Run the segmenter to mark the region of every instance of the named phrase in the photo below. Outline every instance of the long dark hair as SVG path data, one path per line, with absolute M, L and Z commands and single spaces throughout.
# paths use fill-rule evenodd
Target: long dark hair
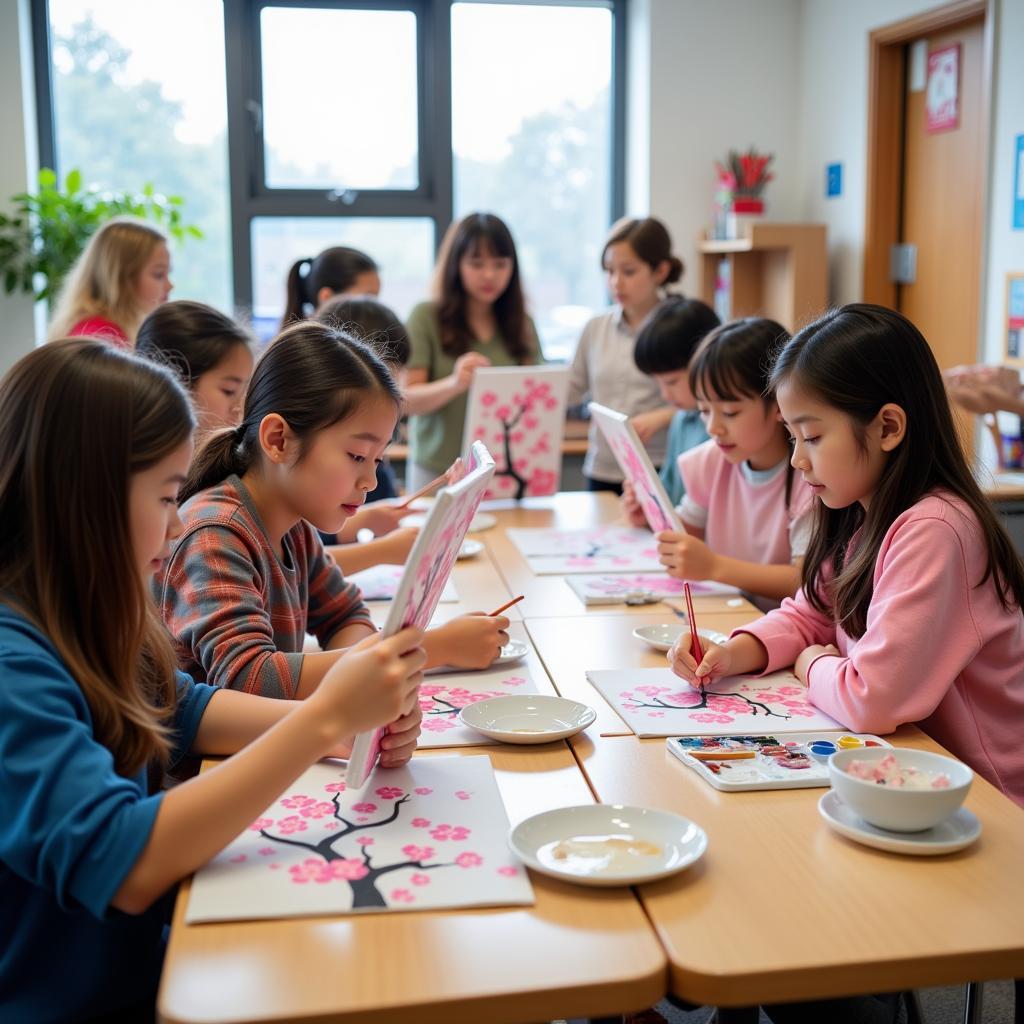
M 758 397 L 767 405 L 775 401 L 774 386 L 771 381 L 773 358 L 779 347 L 790 340 L 789 332 L 777 322 L 766 318 L 748 317 L 728 322 L 713 330 L 698 347 L 690 364 L 689 381 L 691 390 L 698 401 L 703 397 L 707 400 L 737 401 L 744 397 Z M 794 473 L 793 466 L 787 462 L 785 492 L 786 507 L 790 503 Z
M 409 360 L 411 349 L 406 329 L 393 311 L 387 306 L 371 297 L 358 297 L 336 296 L 324 304 L 314 317 L 320 322 L 347 332 L 357 337 L 372 348 L 385 362 L 404 366 Z
M 491 213 L 472 213 L 451 225 L 440 247 L 435 275 L 435 295 L 442 348 L 454 358 L 469 351 L 473 338 L 466 319 L 467 296 L 462 284 L 459 266 L 463 258 L 481 251 L 512 260 L 513 270 L 508 286 L 493 304 L 494 316 L 505 344 L 516 362 L 521 363 L 536 355 L 526 334 L 526 310 L 515 244 L 509 229 L 501 219 Z
M 325 287 L 336 293 L 347 292 L 362 273 L 379 272 L 379 267 L 371 257 L 356 248 L 337 246 L 326 249 L 314 258 L 304 258 L 295 262 L 290 269 L 286 281 L 286 304 L 281 323 L 282 328 L 315 312 L 320 290 Z
M 170 736 L 166 723 L 176 701 L 174 653 L 135 564 L 129 507 L 131 476 L 155 465 L 188 439 L 194 424 L 189 397 L 168 370 L 96 341 L 72 338 L 43 346 L 21 359 L 0 382 L 0 592 L 34 622 L 54 646 L 90 705 L 95 738 L 112 752 L 118 772 L 129 777 L 150 761 L 166 759 Z M 73 530 L 64 510 L 74 510 Z
M 384 363 L 369 347 L 344 332 L 315 321 L 302 321 L 284 330 L 268 348 L 256 366 L 245 397 L 242 422 L 235 428 L 226 428 L 211 434 L 195 457 L 178 498 L 183 502 L 197 493 L 221 483 L 232 474 L 243 475 L 259 458 L 258 430 L 263 418 L 274 412 L 282 417 L 300 441 L 300 458 L 304 457 L 316 433 L 349 417 L 367 394 L 375 393 L 393 401 L 397 411 L 401 405 L 401 393 Z
M 699 300 L 677 297 L 673 297 L 660 304 L 649 316 L 637 335 L 634 351 L 635 364 L 644 374 L 665 374 L 680 371 L 688 367 L 698 346 L 709 333 L 720 325 L 720 320 L 711 308 Z
M 864 633 L 873 592 L 873 574 L 882 540 L 896 518 L 932 491 L 943 489 L 965 502 L 979 523 L 988 553 L 985 572 L 976 587 L 992 578 L 1003 609 L 1019 608 L 1024 598 L 1024 568 L 1013 546 L 975 480 L 961 447 L 938 365 L 926 340 L 910 321 L 897 312 L 870 304 L 850 304 L 831 311 L 801 330 L 779 353 L 772 373 L 771 387 L 787 382 L 849 416 L 855 437 L 863 444 L 865 429 L 885 404 L 894 403 L 905 411 L 908 426 L 902 443 L 885 459 L 880 480 L 866 512 L 858 501 L 844 509 L 832 509 L 818 502 L 813 535 L 803 566 L 803 586 L 811 605 L 824 614 L 830 614 L 848 635 L 859 638 Z M 832 570 L 831 584 L 825 588 L 823 570 Z M 861 530 L 855 551 L 849 552 L 850 541 Z
M 149 314 L 140 327 L 136 343 L 136 351 L 147 358 L 171 366 L 188 388 L 192 388 L 199 377 L 216 367 L 237 346 L 249 346 L 251 336 L 233 320 L 212 307 L 198 302 L 183 300 L 166 302 Z

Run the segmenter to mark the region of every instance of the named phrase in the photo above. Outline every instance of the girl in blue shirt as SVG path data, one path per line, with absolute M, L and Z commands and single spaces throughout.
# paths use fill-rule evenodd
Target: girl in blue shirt
M 370 636 L 337 662 L 311 699 L 295 704 L 199 685 L 175 670 L 172 649 L 147 599 L 148 584 L 180 530 L 176 496 L 191 459 L 193 420 L 189 399 L 167 370 L 98 342 L 79 339 L 52 343 L 23 358 L 0 383 L 0 1017 L 6 1024 L 118 1017 L 135 1021 L 151 1016 L 162 959 L 163 894 L 222 849 L 317 758 L 343 752 L 352 733 L 390 722 L 385 764 L 403 764 L 411 755 L 420 722 L 416 696 L 423 656 L 419 630 L 407 630 L 386 641 Z M 165 793 L 158 788 L 162 773 L 187 753 L 236 756 Z

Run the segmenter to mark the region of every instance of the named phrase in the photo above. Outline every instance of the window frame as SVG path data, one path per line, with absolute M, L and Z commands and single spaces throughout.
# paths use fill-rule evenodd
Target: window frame
M 433 220 L 435 251 L 453 217 L 453 178 L 451 77 L 451 5 L 458 0 L 223 0 L 227 114 L 227 144 L 233 301 L 236 310 L 251 311 L 253 302 L 252 220 L 264 217 L 413 217 Z M 321 188 L 267 188 L 265 178 L 262 124 L 262 73 L 260 43 L 260 12 L 267 6 L 364 10 L 410 10 L 417 17 L 418 95 L 417 101 L 419 182 L 415 190 L 362 189 L 342 194 Z M 610 213 L 613 221 L 623 215 L 625 204 L 626 18 L 627 0 L 477 0 L 490 3 L 518 3 L 531 6 L 559 6 L 604 7 L 612 13 Z M 57 171 L 52 52 L 49 0 L 31 0 L 31 8 L 39 163 Z

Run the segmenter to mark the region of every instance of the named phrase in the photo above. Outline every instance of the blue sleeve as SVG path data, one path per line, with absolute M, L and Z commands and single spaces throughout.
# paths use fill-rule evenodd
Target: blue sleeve
M 12 872 L 53 895 L 63 910 L 84 908 L 98 918 L 105 917 L 111 901 L 139 857 L 151 833 L 163 794 L 146 796 L 145 769 L 130 779 L 117 774 L 111 752 L 94 738 L 88 706 L 80 689 L 59 660 L 43 651 L 0 649 L 0 859 Z
M 201 719 L 211 698 L 217 691 L 217 687 L 206 684 L 194 682 L 191 677 L 182 672 L 176 672 L 176 680 L 178 701 L 173 724 L 174 739 L 168 768 L 173 768 L 191 751 Z

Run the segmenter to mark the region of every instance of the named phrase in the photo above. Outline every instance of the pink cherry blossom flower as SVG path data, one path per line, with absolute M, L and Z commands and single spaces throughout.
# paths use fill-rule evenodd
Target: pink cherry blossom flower
M 359 844 L 363 846 L 371 845 L 375 843 L 375 839 L 373 837 L 365 836 L 358 836 L 355 841 Z
M 363 802 L 353 805 L 352 809 L 357 812 L 365 814 L 372 813 L 377 810 L 377 805 L 369 802 Z
M 474 852 L 466 851 L 459 854 L 455 859 L 455 864 L 461 868 L 469 868 L 478 866 L 483 863 L 482 857 Z
M 263 847 L 258 851 L 261 856 L 268 856 L 272 855 L 277 851 L 271 847 Z
M 438 716 L 426 720 L 421 723 L 421 728 L 434 732 L 443 732 L 455 727 L 459 724 L 450 718 Z
M 733 717 L 728 715 L 705 712 L 698 712 L 689 716 L 695 721 L 706 723 L 712 723 L 729 724 L 734 721 Z
M 470 834 L 471 830 L 461 826 L 453 826 L 442 823 L 435 827 L 429 834 L 436 840 L 441 841 L 451 840 L 456 841 L 461 841 L 467 838 Z
M 354 881 L 366 877 L 369 873 L 369 869 L 361 860 L 354 858 L 348 858 L 334 861 L 330 864 L 325 872 L 328 877 L 322 880 L 339 879 L 349 881 Z
M 338 793 L 346 791 L 346 784 L 342 781 L 341 781 L 328 784 L 324 787 L 326 792 Z
M 323 826 L 325 830 L 332 831 L 336 830 L 340 827 L 340 823 L 336 821 L 329 821 Z
M 427 787 L 418 787 L 413 791 L 418 795 L 424 796 L 430 794 L 433 792 L 431 788 Z
M 404 791 L 396 787 L 382 787 L 375 790 L 376 795 L 382 799 L 387 800 L 393 800 L 398 799 L 404 795 Z
M 489 391 L 483 394 L 480 399 L 481 403 L 485 408 L 489 408 L 490 406 L 494 405 L 497 400 L 497 392 Z
M 516 876 L 519 872 L 517 867 L 510 865 L 505 865 L 497 869 L 497 874 L 507 877 L 511 877 Z
M 415 861 L 423 861 L 432 858 L 435 854 L 434 848 L 426 846 L 421 847 L 414 844 L 409 844 L 401 848 L 402 853 L 410 860 Z
M 308 797 L 301 794 L 296 794 L 281 800 L 282 807 L 291 808 L 300 808 L 315 803 L 316 799 L 312 797 Z
M 456 791 L 454 795 L 459 799 L 464 801 L 471 799 L 471 794 L 463 790 L 459 790 L 461 791 Z
M 412 819 L 410 823 L 412 827 L 419 828 L 428 828 L 431 824 L 430 820 L 422 817 L 417 817 Z
M 429 885 L 431 880 L 429 875 L 422 873 L 416 873 L 411 876 L 410 880 L 413 885 L 422 886 Z
M 248 829 L 257 832 L 270 827 L 274 824 L 274 820 L 271 818 L 258 818 L 248 826 Z
M 287 868 L 293 883 L 304 884 L 310 881 L 316 881 L 320 879 L 324 865 L 323 861 L 316 858 L 308 858 L 299 863 Z
M 390 899 L 395 902 L 399 902 L 408 904 L 415 901 L 415 896 L 408 890 L 403 888 L 393 889 L 390 895 Z
M 333 804 L 326 802 L 317 802 L 310 806 L 303 807 L 299 813 L 304 817 L 317 819 L 322 818 L 333 813 L 334 809 Z
M 283 835 L 288 835 L 307 830 L 307 822 L 296 815 L 290 815 L 278 821 L 277 826 L 278 831 Z

